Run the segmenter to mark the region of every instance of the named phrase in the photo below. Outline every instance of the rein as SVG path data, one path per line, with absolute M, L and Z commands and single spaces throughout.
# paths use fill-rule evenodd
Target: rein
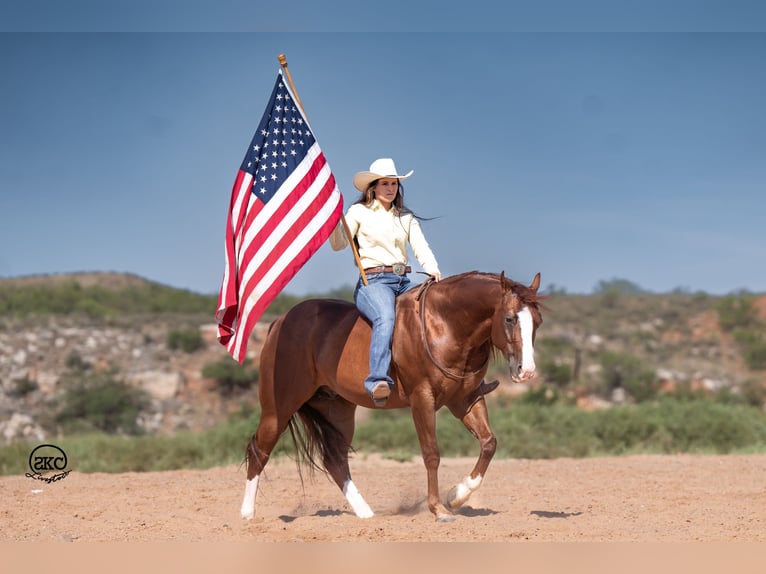
M 425 314 L 426 295 L 429 288 L 435 281 L 433 277 L 429 277 L 422 285 L 417 293 L 416 298 L 420 304 L 419 308 L 421 321 L 421 337 L 427 354 L 432 363 L 446 376 L 458 380 L 465 379 L 474 376 L 482 371 L 487 365 L 489 361 L 489 355 L 484 363 L 476 370 L 470 373 L 460 374 L 451 372 L 440 364 L 433 355 L 428 341 Z

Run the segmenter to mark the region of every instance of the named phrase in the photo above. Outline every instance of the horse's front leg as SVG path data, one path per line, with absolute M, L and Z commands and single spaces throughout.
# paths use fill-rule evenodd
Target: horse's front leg
M 455 519 L 454 515 L 442 504 L 439 495 L 438 472 L 440 461 L 440 454 L 436 436 L 436 415 L 433 398 L 429 396 L 410 396 L 411 411 L 419 441 L 423 458 L 427 473 L 428 503 L 429 508 L 438 522 L 449 522 Z
M 466 428 L 479 440 L 481 449 L 477 462 L 470 474 L 448 492 L 447 503 L 450 509 L 454 510 L 466 503 L 472 493 L 479 488 L 496 450 L 496 439 L 489 425 L 488 414 L 485 402 L 483 398 L 474 403 L 470 410 L 461 419 Z

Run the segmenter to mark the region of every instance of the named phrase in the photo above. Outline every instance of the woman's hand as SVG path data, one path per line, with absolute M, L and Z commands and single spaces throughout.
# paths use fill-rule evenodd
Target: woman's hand
M 439 282 L 442 278 L 441 274 L 437 272 L 437 273 L 432 274 L 432 276 L 436 282 Z

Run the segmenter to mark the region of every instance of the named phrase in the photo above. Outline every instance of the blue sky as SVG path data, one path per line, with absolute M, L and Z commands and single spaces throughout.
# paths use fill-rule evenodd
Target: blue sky
M 710 10 L 689 20 L 681 13 L 654 20 L 630 12 L 607 14 L 595 25 L 562 16 L 546 25 L 542 12 L 505 30 L 499 25 L 482 31 L 476 13 L 459 32 L 456 21 L 434 23 L 421 11 L 399 20 L 421 28 L 374 32 L 375 8 L 360 7 L 344 21 L 306 17 L 281 30 L 265 7 L 258 31 L 228 17 L 171 20 L 171 11 L 157 10 L 154 20 L 140 20 L 141 2 L 124 5 L 123 19 L 91 13 L 92 20 L 73 20 L 49 11 L 32 26 L 24 13 L 4 14 L 0 47 L 0 277 L 81 271 L 120 271 L 203 293 L 217 293 L 223 270 L 223 241 L 227 207 L 233 179 L 265 106 L 279 67 L 276 54 L 285 53 L 309 120 L 349 206 L 358 197 L 351 178 L 378 157 L 393 157 L 401 170 L 416 170 L 406 185 L 407 202 L 418 214 L 434 218 L 423 227 L 445 275 L 475 269 L 506 274 L 526 283 L 540 270 L 544 285 L 587 294 L 602 280 L 627 279 L 650 291 L 665 292 L 676 288 L 720 294 L 738 289 L 766 292 L 766 85 L 763 10 L 747 1 L 760 18 L 734 17 L 724 3 L 702 2 Z M 353 284 L 356 274 L 351 252 L 334 252 L 324 245 L 285 290 L 299 295 Z

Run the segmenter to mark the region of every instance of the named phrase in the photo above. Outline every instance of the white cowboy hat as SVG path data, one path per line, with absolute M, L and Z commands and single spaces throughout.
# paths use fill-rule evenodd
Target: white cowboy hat
M 413 174 L 414 170 L 410 170 L 406 175 L 398 175 L 393 159 L 389 158 L 382 158 L 374 161 L 370 166 L 369 171 L 358 172 L 354 177 L 353 182 L 355 187 L 360 191 L 365 192 L 372 181 L 383 178 L 395 178 L 401 180 L 408 178 Z

